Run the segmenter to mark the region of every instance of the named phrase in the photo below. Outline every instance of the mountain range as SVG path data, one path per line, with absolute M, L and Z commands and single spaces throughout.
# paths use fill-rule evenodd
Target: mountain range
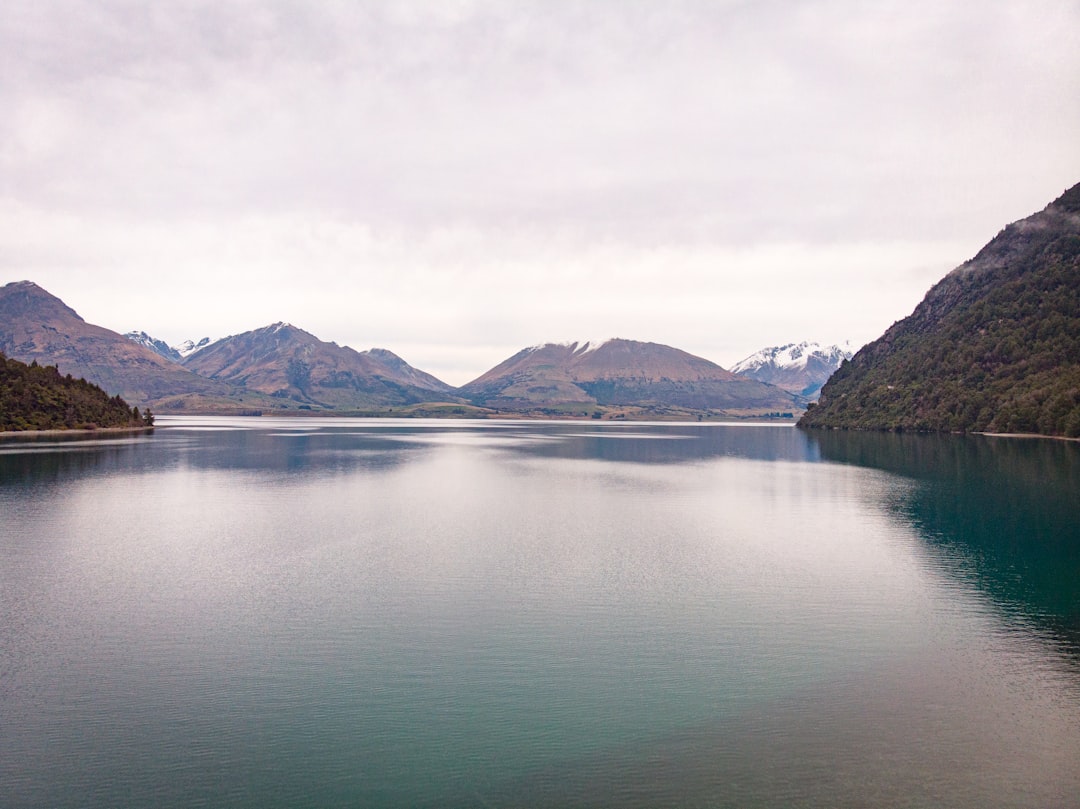
M 86 322 L 65 303 L 28 280 L 0 286 L 0 351 L 13 360 L 57 366 L 60 374 L 82 377 L 131 403 L 165 412 L 321 411 L 418 415 L 522 415 L 667 418 L 792 414 L 808 408 L 798 423 L 805 427 L 939 431 L 1025 432 L 1080 437 L 1080 185 L 1075 185 L 1037 213 L 1007 226 L 975 256 L 933 286 L 912 313 L 849 358 L 847 347 L 799 343 L 766 348 L 740 362 L 733 371 L 670 346 L 620 339 L 549 343 L 523 349 L 464 386 L 455 389 L 385 349 L 356 350 L 327 342 L 284 321 L 212 342 L 209 338 L 173 347 L 140 331 L 122 335 Z M 835 365 L 815 404 L 806 402 Z
M 763 349 L 735 364 L 731 370 L 735 373 L 774 385 L 812 401 L 816 399 L 823 385 L 845 359 L 850 359 L 852 355 L 850 344 L 823 346 L 819 342 L 798 342 Z
M 255 412 L 296 410 L 417 415 L 538 415 L 678 418 L 726 416 L 791 415 L 802 411 L 806 400 L 778 387 L 727 371 L 713 362 L 668 346 L 622 339 L 547 344 L 524 349 L 463 387 L 455 388 L 416 368 L 386 348 L 359 351 L 322 340 L 284 321 L 214 341 L 206 339 L 173 347 L 138 330 L 124 335 L 85 322 L 71 307 L 30 281 L 0 286 L 0 351 L 17 360 L 57 365 L 61 373 L 83 377 L 139 406 L 152 405 L 156 412 Z
M 969 432 L 978 431 L 1080 436 L 1080 183 L 1039 212 L 1006 227 L 973 257 L 932 287 L 914 311 L 846 361 L 822 388 L 820 399 L 798 422 L 805 427 Z

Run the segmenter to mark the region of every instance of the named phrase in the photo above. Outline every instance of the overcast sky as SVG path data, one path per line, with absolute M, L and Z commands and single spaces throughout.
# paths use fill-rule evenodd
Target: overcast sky
M 29 278 L 63 299 L 87 320 L 121 332 L 137 328 L 168 341 L 234 334 L 282 320 L 354 349 L 382 346 L 453 384 L 462 384 L 528 344 L 615 335 L 670 344 L 729 366 L 761 347 L 805 339 L 862 345 L 910 312 L 932 283 L 973 254 L 1006 224 L 1040 209 L 1080 178 L 1080 0 L 994 0 L 612 2 L 114 2 L 13 0 L 0 15 L 0 284 Z

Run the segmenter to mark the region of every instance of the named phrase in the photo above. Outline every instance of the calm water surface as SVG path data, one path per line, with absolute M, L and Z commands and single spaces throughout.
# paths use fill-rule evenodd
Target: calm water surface
M 152 437 L 0 443 L 0 807 L 223 807 L 1080 806 L 1080 445 L 1041 440 L 808 433 L 777 426 L 268 419 L 162 419 Z

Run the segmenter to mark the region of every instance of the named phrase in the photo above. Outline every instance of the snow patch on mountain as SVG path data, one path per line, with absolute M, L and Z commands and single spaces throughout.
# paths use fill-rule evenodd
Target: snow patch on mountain
M 176 345 L 171 346 L 161 339 L 155 338 L 142 331 L 130 331 L 123 336 L 153 351 L 161 356 L 174 362 L 180 362 L 188 356 L 218 341 L 205 336 L 198 341 L 186 340 Z
M 177 345 L 172 347 L 182 358 L 184 358 L 216 342 L 218 339 L 212 339 L 208 337 L 204 337 L 197 341 L 187 340 Z
M 153 337 L 142 331 L 131 331 L 123 335 L 128 339 L 152 351 L 166 359 L 175 362 L 179 362 L 182 356 L 172 347 L 171 347 L 163 341 Z
M 527 347 L 525 351 L 532 353 L 550 347 L 571 348 L 575 355 L 583 355 L 597 350 L 607 343 L 618 338 L 593 338 L 585 340 L 575 340 L 555 342 L 550 342 Z
M 579 343 L 574 354 L 581 355 L 587 354 L 597 350 L 615 338 L 592 338 Z

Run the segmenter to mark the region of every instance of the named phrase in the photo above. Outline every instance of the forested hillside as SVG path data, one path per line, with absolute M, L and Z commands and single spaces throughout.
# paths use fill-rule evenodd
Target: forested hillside
M 61 375 L 55 366 L 38 366 L 36 362 L 29 365 L 8 358 L 0 352 L 0 431 L 70 429 L 91 429 L 111 427 L 140 427 L 153 425 L 153 415 L 148 411 L 142 415 L 137 408 L 132 408 L 119 396 L 110 397 L 99 387 L 81 379 Z
M 843 364 L 824 386 L 820 400 L 800 421 L 800 426 L 894 430 L 1022 432 L 1080 437 L 1080 184 L 1040 212 L 1007 227 L 974 257 L 934 286 L 913 313 Z

